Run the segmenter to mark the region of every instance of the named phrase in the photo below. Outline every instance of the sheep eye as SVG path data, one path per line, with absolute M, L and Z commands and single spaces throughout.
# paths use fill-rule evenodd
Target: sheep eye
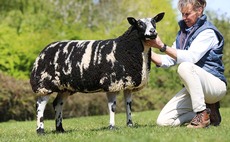
M 143 29 L 144 28 L 144 24 L 141 22 L 139 22 L 138 25 L 139 28 Z
M 139 23 L 138 22 L 138 27 L 142 27 L 143 26 Z
M 154 19 L 153 20 L 152 18 L 151 23 L 154 27 L 156 27 L 156 23 Z

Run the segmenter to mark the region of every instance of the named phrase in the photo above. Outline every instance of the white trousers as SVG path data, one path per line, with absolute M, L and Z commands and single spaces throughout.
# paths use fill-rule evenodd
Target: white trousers
M 157 119 L 157 124 L 161 126 L 177 126 L 191 121 L 192 119 L 196 114 L 196 112 L 202 111 L 202 110 L 206 109 L 206 105 L 205 103 L 211 104 L 215 103 L 219 101 L 225 96 L 227 89 L 226 84 L 218 78 L 214 76 L 198 66 L 192 63 L 186 62 L 182 63 L 178 66 L 178 73 L 185 87 L 176 94 L 164 107 L 160 113 Z

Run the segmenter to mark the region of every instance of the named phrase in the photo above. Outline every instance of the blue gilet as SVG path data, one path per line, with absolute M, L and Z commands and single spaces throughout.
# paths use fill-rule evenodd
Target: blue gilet
M 189 49 L 191 44 L 195 38 L 196 38 L 199 33 L 207 29 L 213 29 L 219 41 L 218 45 L 217 46 L 212 48 L 196 63 L 195 64 L 210 73 L 217 77 L 221 80 L 225 82 L 227 86 L 227 82 L 226 79 L 224 75 L 224 67 L 222 59 L 223 53 L 224 42 L 224 38 L 217 28 L 211 23 L 207 21 L 207 19 L 206 15 L 202 15 L 197 21 L 194 25 L 190 30 L 191 31 L 187 31 L 186 28 L 188 28 L 183 20 L 179 21 L 180 30 L 178 33 L 176 40 L 176 48 L 178 49 L 187 50 Z

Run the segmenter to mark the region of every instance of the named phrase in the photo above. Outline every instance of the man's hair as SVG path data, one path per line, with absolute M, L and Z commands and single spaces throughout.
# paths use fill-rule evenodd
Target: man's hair
M 202 8 L 204 12 L 204 7 L 205 9 L 207 2 L 206 4 L 206 0 L 178 0 L 178 8 L 181 12 L 182 8 L 183 8 L 187 6 L 189 4 L 193 5 L 194 10 L 196 11 L 197 9 Z

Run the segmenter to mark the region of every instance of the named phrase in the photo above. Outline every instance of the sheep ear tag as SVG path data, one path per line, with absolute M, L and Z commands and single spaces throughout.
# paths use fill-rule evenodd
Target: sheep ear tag
M 137 24 L 137 23 L 136 19 L 132 17 L 128 17 L 127 19 L 129 23 L 130 24 L 136 26 Z
M 165 14 L 164 12 L 158 14 L 152 19 L 154 19 L 156 23 L 162 20 Z

